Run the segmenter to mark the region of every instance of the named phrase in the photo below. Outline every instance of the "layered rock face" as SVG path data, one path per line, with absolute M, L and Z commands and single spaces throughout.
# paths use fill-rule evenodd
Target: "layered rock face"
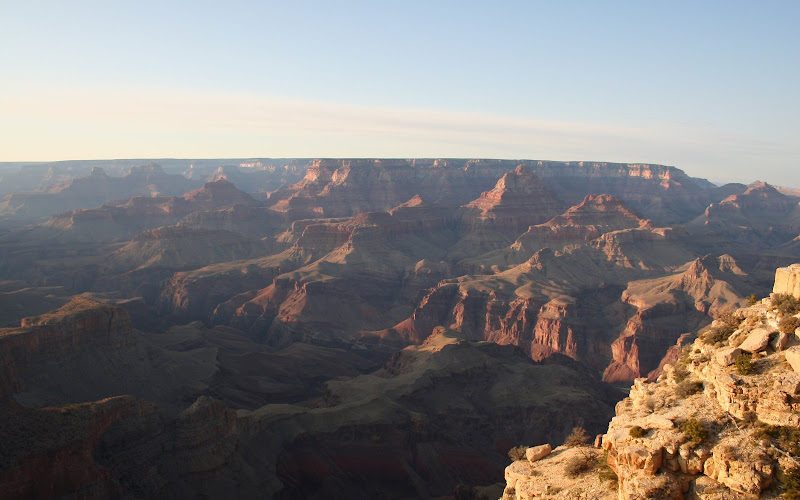
M 672 224 L 687 221 L 697 216 L 709 204 L 709 193 L 681 170 L 674 167 L 646 164 L 625 164 L 598 162 L 544 162 L 540 161 L 531 166 L 533 170 L 558 197 L 568 203 L 577 203 L 588 193 L 606 193 L 622 199 L 649 218 L 664 224 Z
M 510 231 L 523 232 L 528 226 L 546 221 L 561 211 L 562 203 L 551 193 L 545 189 L 540 179 L 525 165 L 519 165 L 514 171 L 503 175 L 492 190 L 482 193 L 480 197 L 466 205 L 466 209 L 474 209 L 478 213 L 465 215 L 465 223 L 472 225 L 491 221 L 492 223 Z
M 773 293 L 776 293 L 792 295 L 797 298 L 800 298 L 800 264 L 791 264 L 793 265 L 783 268 L 776 269 L 775 282 L 773 289 Z
M 602 163 L 489 160 L 316 160 L 303 180 L 271 198 L 277 202 L 274 208 L 279 211 L 296 213 L 297 218 L 313 214 L 331 217 L 352 215 L 355 211 L 385 210 L 418 193 L 425 199 L 453 206 L 465 204 L 490 188 L 502 174 L 522 164 L 543 180 L 544 186 L 567 204 L 577 203 L 588 193 L 607 193 L 624 199 L 647 216 L 666 223 L 690 220 L 700 214 L 709 202 L 710 194 L 679 169 L 655 165 Z
M 132 326 L 127 312 L 123 308 L 111 306 L 81 297 L 75 297 L 71 301 L 55 311 L 40 316 L 24 318 L 21 322 L 21 327 L 0 329 L 0 338 L 2 359 L 0 377 L 0 398 L 25 389 L 17 374 L 29 361 L 34 356 L 70 356 L 86 346 L 106 346 L 114 348 L 120 348 L 131 343 L 130 337 Z

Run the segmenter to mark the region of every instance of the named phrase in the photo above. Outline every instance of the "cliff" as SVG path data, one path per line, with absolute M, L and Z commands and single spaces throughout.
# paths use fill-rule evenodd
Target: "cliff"
M 753 305 L 725 315 L 700 332 L 697 340 L 678 349 L 680 353 L 674 361 L 665 365 L 658 380 L 636 379 L 628 397 L 618 403 L 606 433 L 595 440 L 595 447 L 579 448 L 560 447 L 543 458 L 529 453 L 534 459 L 515 462 L 506 469 L 507 485 L 503 499 L 542 498 L 573 498 L 576 490 L 595 491 L 593 498 L 646 499 L 698 499 L 797 498 L 800 473 L 800 448 L 797 444 L 800 436 L 800 329 L 800 307 L 781 296 L 773 295 Z M 584 465 L 576 471 L 578 461 Z
M 77 296 L 60 308 L 39 316 L 22 318 L 21 327 L 0 329 L 0 398 L 25 389 L 17 376 L 19 368 L 24 367 L 31 358 L 38 355 L 53 356 L 69 356 L 88 346 L 93 347 L 104 346 L 119 347 L 130 343 L 133 329 L 129 315 L 122 307 L 107 304 Z

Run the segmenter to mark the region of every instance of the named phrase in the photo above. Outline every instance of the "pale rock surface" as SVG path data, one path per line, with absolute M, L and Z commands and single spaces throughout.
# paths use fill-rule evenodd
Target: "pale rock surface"
M 759 328 L 752 331 L 744 341 L 738 346 L 741 350 L 753 353 L 761 351 L 767 347 L 772 331 L 766 328 Z
M 715 362 L 721 366 L 728 366 L 734 363 L 737 358 L 742 352 L 741 348 L 734 347 L 730 347 L 719 350 L 714 356 Z
M 599 480 L 596 467 L 574 477 L 570 477 L 566 470 L 568 463 L 573 460 L 583 460 L 598 461 L 602 459 L 603 451 L 590 447 L 567 448 L 562 446 L 557 448 L 544 459 L 532 463 L 527 460 L 516 461 L 507 467 L 505 471 L 506 486 L 501 500 L 529 500 L 542 498 L 553 499 L 612 500 L 617 499 L 617 492 L 613 482 Z
M 787 267 L 779 268 L 776 271 L 773 293 L 790 294 L 800 299 L 800 262 Z
M 794 346 L 786 349 L 785 354 L 785 358 L 795 372 L 800 372 L 800 346 Z
M 527 448 L 526 453 L 526 457 L 529 462 L 535 462 L 547 456 L 552 452 L 552 448 L 550 444 L 546 444 L 538 446 Z

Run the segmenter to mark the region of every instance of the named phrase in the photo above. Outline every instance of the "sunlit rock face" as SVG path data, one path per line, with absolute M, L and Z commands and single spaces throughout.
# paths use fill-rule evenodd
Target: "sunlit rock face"
M 792 295 L 797 298 L 800 298 L 800 264 L 793 264 L 783 268 L 778 268 L 776 271 L 773 293 L 787 294 Z

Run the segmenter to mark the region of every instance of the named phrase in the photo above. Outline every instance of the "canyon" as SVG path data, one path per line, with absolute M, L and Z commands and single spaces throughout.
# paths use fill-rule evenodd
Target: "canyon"
M 502 483 L 509 448 L 526 443 L 560 444 L 576 425 L 602 435 L 633 381 L 632 399 L 648 380 L 667 380 L 680 350 L 717 319 L 748 307 L 748 296 L 796 292 L 798 284 L 792 265 L 800 260 L 800 200 L 795 190 L 761 183 L 716 185 L 667 165 L 474 159 L 244 159 L 140 162 L 67 162 L 34 166 L 0 165 L 0 404 L 0 438 L 9 443 L 0 456 L 0 491 L 27 498 L 187 497 L 236 495 L 243 498 L 444 497 Z

